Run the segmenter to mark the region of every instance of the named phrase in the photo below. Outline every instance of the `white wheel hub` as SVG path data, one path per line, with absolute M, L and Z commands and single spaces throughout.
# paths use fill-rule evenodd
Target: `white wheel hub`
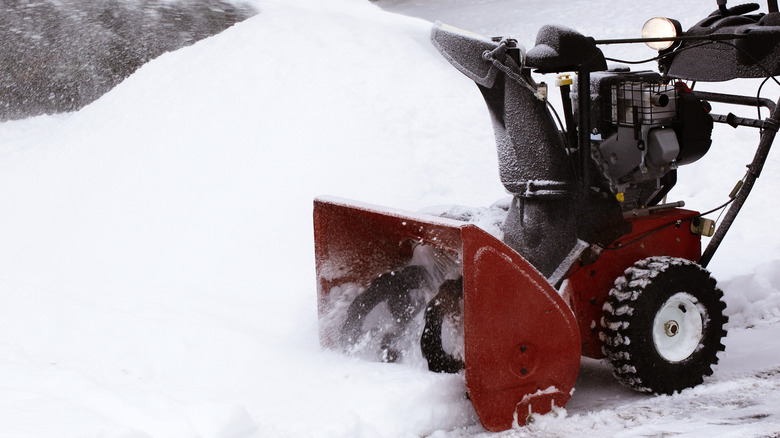
M 669 298 L 661 307 L 655 317 L 653 324 L 653 340 L 657 351 L 666 360 L 672 362 L 679 362 L 687 358 L 696 351 L 703 336 L 703 327 L 704 315 L 696 298 L 689 294 L 680 292 Z

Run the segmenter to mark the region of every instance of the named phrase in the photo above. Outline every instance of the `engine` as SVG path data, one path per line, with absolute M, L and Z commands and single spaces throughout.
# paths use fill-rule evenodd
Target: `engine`
M 591 153 L 604 179 L 604 183 L 620 202 L 624 211 L 651 206 L 659 203 L 676 182 L 676 170 L 678 166 L 695 162 L 707 152 L 711 144 L 712 118 L 709 114 L 709 103 L 700 100 L 683 82 L 669 83 L 656 72 L 607 71 L 594 73 L 591 77 L 591 122 L 592 132 Z

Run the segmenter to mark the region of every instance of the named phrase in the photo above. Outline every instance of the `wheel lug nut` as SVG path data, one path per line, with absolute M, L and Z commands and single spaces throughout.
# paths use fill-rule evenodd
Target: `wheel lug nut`
M 665 332 L 667 336 L 672 337 L 676 336 L 679 332 L 679 326 L 677 322 L 673 320 L 667 321 L 664 325 Z

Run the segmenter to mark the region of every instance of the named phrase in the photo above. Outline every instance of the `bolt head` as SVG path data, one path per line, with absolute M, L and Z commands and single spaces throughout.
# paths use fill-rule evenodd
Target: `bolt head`
M 676 336 L 679 332 L 679 325 L 676 321 L 672 320 L 668 321 L 664 324 L 664 326 L 665 332 L 667 336 L 672 337 Z

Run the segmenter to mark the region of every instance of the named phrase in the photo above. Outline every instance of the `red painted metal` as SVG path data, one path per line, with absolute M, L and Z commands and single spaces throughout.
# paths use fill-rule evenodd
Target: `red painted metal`
M 683 258 L 697 262 L 701 255 L 701 236 L 690 233 L 690 220 L 699 213 L 682 209 L 671 209 L 648 216 L 630 219 L 633 229 L 631 233 L 617 240 L 604 251 L 595 263 L 587 265 L 580 265 L 576 271 L 569 276 L 566 295 L 571 297 L 570 303 L 576 315 L 582 340 L 582 355 L 594 358 L 603 358 L 602 343 L 598 337 L 603 306 L 616 279 L 623 275 L 624 271 L 638 261 L 653 256 L 670 256 Z
M 474 226 L 463 227 L 464 291 L 464 321 L 466 382 L 470 397 L 483 426 L 490 431 L 499 431 L 511 428 L 515 419 L 522 427 L 531 413 L 545 414 L 551 411 L 553 404 L 563 408 L 570 397 L 578 372 L 580 360 L 579 335 L 575 318 L 567 304 L 545 278 L 522 257 L 503 243 Z
M 378 207 L 335 198 L 319 198 L 314 200 L 314 222 L 315 256 L 319 294 L 325 294 L 335 284 L 348 282 L 367 283 L 379 275 L 407 263 L 411 257 L 411 241 L 426 243 L 457 254 L 461 252 L 460 222 L 434 216 Z

